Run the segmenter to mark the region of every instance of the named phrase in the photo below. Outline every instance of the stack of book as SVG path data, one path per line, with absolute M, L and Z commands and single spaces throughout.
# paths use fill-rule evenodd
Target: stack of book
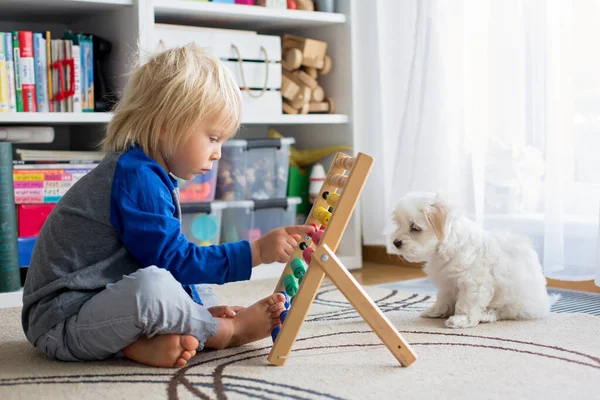
M 13 160 L 14 199 L 16 204 L 34 204 L 55 203 L 81 178 L 93 169 L 101 159 L 104 153 L 98 152 L 47 151 L 16 149 L 19 160 Z
M 94 112 L 94 56 L 92 37 L 86 34 L 66 31 L 61 39 L 52 39 L 50 31 L 40 33 L 24 30 L 8 32 L 0 32 L 0 112 Z

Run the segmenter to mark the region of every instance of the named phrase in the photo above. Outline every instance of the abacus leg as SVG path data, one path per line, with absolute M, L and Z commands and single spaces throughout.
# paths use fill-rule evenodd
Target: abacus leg
M 409 344 L 401 335 L 353 277 L 343 265 L 339 259 L 335 254 L 327 245 L 318 246 L 313 256 L 313 263 L 310 268 L 319 265 L 326 274 L 343 294 L 362 317 L 370 326 L 377 335 L 403 367 L 409 366 L 417 359 Z
M 300 329 L 305 319 L 311 305 L 325 276 L 324 272 L 319 266 L 313 263 L 304 276 L 298 292 L 294 297 L 293 304 L 290 308 L 286 317 L 285 323 L 278 334 L 270 353 L 267 358 L 269 363 L 280 366 L 284 365 L 291 351 L 293 344 Z

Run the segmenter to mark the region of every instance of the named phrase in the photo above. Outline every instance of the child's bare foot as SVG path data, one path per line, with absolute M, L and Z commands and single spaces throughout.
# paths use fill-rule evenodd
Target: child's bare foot
M 216 335 L 209 338 L 206 342 L 205 347 L 220 349 L 242 345 L 262 339 L 269 336 L 273 328 L 282 324 L 279 319 L 281 313 L 285 308 L 284 304 L 285 298 L 281 293 L 276 293 L 257 302 L 251 306 L 238 311 L 234 318 L 217 318 L 219 327 Z
M 141 338 L 126 347 L 122 350 L 124 355 L 128 358 L 143 364 L 159 367 L 181 367 L 185 366 L 188 360 L 195 355 L 199 344 L 198 340 L 194 337 L 190 335 L 169 334 L 159 335 L 150 338 Z

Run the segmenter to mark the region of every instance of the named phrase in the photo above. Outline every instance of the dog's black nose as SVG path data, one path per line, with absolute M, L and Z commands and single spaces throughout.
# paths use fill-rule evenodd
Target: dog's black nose
M 393 241 L 393 245 L 398 249 L 400 249 L 402 246 L 402 241 L 397 239 Z

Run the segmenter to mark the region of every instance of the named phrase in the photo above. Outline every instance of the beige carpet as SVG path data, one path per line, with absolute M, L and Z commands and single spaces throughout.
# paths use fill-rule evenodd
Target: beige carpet
M 270 366 L 265 359 L 272 345 L 270 338 L 255 344 L 231 350 L 198 354 L 185 369 L 159 369 L 142 366 L 126 360 L 85 363 L 66 363 L 48 359 L 29 345 L 21 332 L 18 309 L 0 309 L 0 399 L 118 399 L 123 398 L 160 399 L 430 399 L 485 399 L 600 398 L 600 318 L 582 314 L 555 314 L 546 320 L 533 322 L 504 322 L 460 331 L 444 329 L 442 321 L 420 319 L 417 312 L 432 302 L 433 298 L 408 292 L 402 293 L 380 288 L 366 289 L 409 341 L 419 358 L 411 367 L 402 368 L 333 286 L 325 282 L 295 343 L 293 355 L 283 367 Z M 247 305 L 269 293 L 275 283 L 271 281 L 232 284 L 217 288 L 218 297 L 228 303 Z

